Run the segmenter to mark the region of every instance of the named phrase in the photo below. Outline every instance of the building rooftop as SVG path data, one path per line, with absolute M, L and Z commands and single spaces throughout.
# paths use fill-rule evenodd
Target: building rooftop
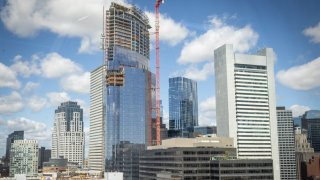
M 303 118 L 308 119 L 320 119 L 320 110 L 312 110 L 305 112 L 305 114 L 303 116 Z
M 147 147 L 148 150 L 159 149 L 177 148 L 188 147 L 207 147 L 226 148 L 233 148 L 233 138 L 225 137 L 198 137 L 194 138 L 174 138 L 163 140 L 161 145 L 155 146 L 151 146 Z

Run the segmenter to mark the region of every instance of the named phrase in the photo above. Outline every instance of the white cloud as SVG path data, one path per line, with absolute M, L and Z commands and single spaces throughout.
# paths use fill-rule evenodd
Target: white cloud
M 3 7 L 1 11 L 1 19 L 7 29 L 21 37 L 26 37 L 35 36 L 40 30 L 47 30 L 60 36 L 69 37 L 77 37 L 81 39 L 81 44 L 78 52 L 91 52 L 99 50 L 100 36 L 102 29 L 102 6 L 109 7 L 111 0 L 67 0 L 43 0 L 39 1 L 35 0 L 12 0 L 7 2 L 6 6 Z M 125 0 L 119 0 L 116 2 L 122 2 Z
M 84 100 L 80 99 L 75 99 L 74 101 L 78 103 L 79 106 L 80 104 L 80 106 L 83 110 L 83 115 L 85 118 L 89 118 L 89 108 Z
M 303 115 L 305 112 L 310 110 L 310 107 L 296 104 L 294 105 L 293 105 L 288 109 L 292 110 L 292 113 L 293 117 L 297 117 Z
M 16 72 L 17 73 L 24 77 L 28 77 L 31 75 L 37 75 L 41 74 L 41 70 L 39 66 L 39 58 L 37 55 L 33 55 L 30 61 L 24 60 L 21 55 L 18 55 L 14 57 L 14 63 L 10 68 Z
M 202 126 L 211 126 L 216 124 L 216 100 L 215 96 L 212 96 L 206 99 L 206 100 L 201 102 L 199 108 L 199 125 Z
M 310 27 L 304 30 L 303 33 L 304 35 L 309 37 L 311 38 L 311 42 L 316 43 L 320 43 L 320 21 L 316 26 L 312 27 Z
M 0 114 L 8 114 L 18 112 L 22 110 L 24 106 L 23 103 L 22 97 L 21 96 L 18 92 L 14 91 L 9 95 L 4 96 L 0 96 Z
M 249 50 L 256 45 L 259 35 L 248 25 L 241 28 L 237 28 L 237 27 L 224 23 L 223 20 L 216 17 L 212 17 L 209 21 L 211 24 L 210 28 L 203 34 L 195 38 L 190 42 L 186 43 L 182 49 L 180 56 L 178 59 L 178 63 L 182 64 L 191 63 L 196 63 L 208 60 L 212 60 L 214 55 L 213 50 L 224 44 L 234 44 L 234 50 L 238 52 L 245 52 Z
M 197 68 L 194 64 L 191 65 L 183 71 L 181 72 L 176 72 L 171 76 L 181 76 L 192 79 L 198 81 L 202 81 L 207 79 L 209 75 L 214 75 L 214 63 L 212 62 L 211 62 L 204 64 L 204 65 L 201 69 Z
M 173 19 L 166 15 L 160 14 L 160 20 L 159 18 L 160 24 L 160 29 L 159 36 L 161 37 L 160 40 L 161 41 L 166 42 L 170 45 L 173 46 L 184 40 L 190 33 L 190 32 L 182 23 L 176 22 Z M 151 12 L 145 12 L 149 19 L 150 24 L 152 27 L 150 31 L 152 33 L 156 32 L 155 31 L 155 14 Z M 151 37 L 154 41 L 154 35 L 153 35 Z
M 71 75 L 65 78 L 62 78 L 60 82 L 64 90 L 76 92 L 81 93 L 89 93 L 90 89 L 90 74 L 89 72 L 85 72 L 85 73 L 78 75 L 77 74 Z
M 287 70 L 280 70 L 277 74 L 277 78 L 280 83 L 290 88 L 298 90 L 307 90 L 315 88 L 320 86 L 320 70 L 319 72 L 320 66 L 320 57 L 318 57 L 318 58 L 305 64 L 292 67 Z
M 12 132 L 18 130 L 23 130 L 24 132 L 25 139 L 33 139 L 38 140 L 40 145 L 48 147 L 51 143 L 51 131 L 47 126 L 45 123 L 40 122 L 32 120 L 29 119 L 24 117 L 20 117 L 20 118 L 8 120 L 1 120 L 0 118 L 1 129 L 0 130 L 6 134 L 7 135 Z
M 46 78 L 55 78 L 64 76 L 70 74 L 81 72 L 82 70 L 79 64 L 78 64 L 71 60 L 67 58 L 63 57 L 57 53 L 50 53 L 42 60 L 41 65 L 42 72 Z
M 39 88 L 39 83 L 31 82 L 27 82 L 25 86 L 22 91 L 24 94 L 29 94 L 33 92 L 33 90 L 37 88 L 38 86 Z
M 71 99 L 69 95 L 65 92 L 49 92 L 51 93 L 47 93 L 48 100 L 50 104 L 51 105 L 55 107 L 57 107 L 59 105 L 63 102 L 67 101 Z
M 20 88 L 21 84 L 20 83 L 17 79 L 16 74 L 15 72 L 5 65 L 1 63 L 0 64 L 0 87 L 7 87 L 11 88 L 16 89 Z
M 31 110 L 37 112 L 43 109 L 47 104 L 47 100 L 46 98 L 42 98 L 34 95 L 34 97 L 33 95 L 30 99 L 29 97 L 27 104 L 30 109 L 31 107 Z

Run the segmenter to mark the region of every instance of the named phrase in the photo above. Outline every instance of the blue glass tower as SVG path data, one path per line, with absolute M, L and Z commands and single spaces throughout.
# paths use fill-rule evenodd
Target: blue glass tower
M 154 96 L 151 90 L 155 88 L 155 75 L 149 71 L 149 39 L 148 30 L 150 27 L 147 17 L 138 9 L 134 7 L 126 7 L 113 2 L 106 14 L 106 52 L 107 64 L 105 100 L 106 102 L 105 128 L 105 172 L 116 171 L 124 173 L 124 179 L 139 179 L 139 155 L 145 148 L 147 144 L 151 144 L 152 138 L 151 133 L 152 119 L 154 108 Z
M 198 108 L 197 87 L 197 83 L 190 79 L 183 77 L 175 77 L 169 79 L 169 130 L 180 130 L 183 136 L 183 132 L 192 130 L 194 126 L 198 126 Z

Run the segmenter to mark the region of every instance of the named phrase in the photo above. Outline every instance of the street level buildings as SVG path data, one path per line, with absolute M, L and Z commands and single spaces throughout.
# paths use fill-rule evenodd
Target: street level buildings
M 302 128 L 303 129 L 307 130 L 307 136 L 308 140 L 313 148 L 315 152 L 320 152 L 320 110 L 311 110 L 304 113 L 301 118 Z
M 275 54 L 271 48 L 267 48 L 263 49 L 254 55 L 235 53 L 232 45 L 224 45 L 214 50 L 215 78 L 217 111 L 217 136 L 230 137 L 235 138 L 234 145 L 237 149 L 237 155 L 239 159 L 273 159 L 273 163 L 274 179 L 280 179 L 279 153 L 278 144 L 277 122 L 276 109 L 274 73 L 274 68 Z
M 233 139 L 225 137 L 199 137 L 195 138 L 176 138 L 164 140 L 162 141 L 162 145 L 148 147 L 148 150 L 141 155 L 140 162 L 140 179 L 154 179 L 159 180 L 174 179 L 178 180 L 191 179 L 205 179 L 210 180 L 215 179 L 220 180 L 239 179 L 240 176 L 243 179 L 273 179 L 273 168 L 271 159 L 236 159 L 236 150 L 233 146 Z
M 295 142 L 296 162 L 296 174 L 297 180 L 303 180 L 306 176 L 306 162 L 307 164 L 310 158 L 311 160 L 313 156 L 315 156 L 314 150 L 311 146 L 307 139 L 307 133 L 305 129 L 300 130 L 302 129 L 299 127 L 298 126 L 295 130 Z
M 39 156 L 38 165 L 39 169 L 42 169 L 43 165 L 44 162 L 48 162 L 51 157 L 51 150 L 49 149 L 44 148 L 46 147 L 40 147 L 39 150 L 39 154 L 38 158 Z
M 193 127 L 198 125 L 198 104 L 197 89 L 197 85 L 196 81 L 183 77 L 174 77 L 169 79 L 169 130 L 177 130 L 181 131 L 181 137 L 187 137 L 189 132 L 193 132 Z
M 295 138 L 293 128 L 293 124 L 292 111 L 290 110 L 286 110 L 285 107 L 278 107 L 276 108 L 277 112 L 277 121 L 278 129 L 279 147 L 280 167 L 281 179 L 284 180 L 296 180 L 296 169 L 295 148 Z
M 13 176 L 17 174 L 26 174 L 26 176 L 36 176 L 38 173 L 38 142 L 35 140 L 16 140 L 11 144 L 10 157 L 10 176 Z
M 153 146 L 148 146 L 148 150 L 141 155 L 140 162 L 140 168 L 139 172 L 141 180 L 148 179 L 210 179 L 210 160 L 214 157 L 236 157 L 236 150 L 233 146 L 233 139 L 225 137 L 199 137 L 197 138 L 175 138 L 163 140 L 161 145 Z
M 227 180 L 248 179 L 256 180 L 260 179 L 269 180 L 273 180 L 273 163 L 271 159 L 216 159 L 218 160 L 214 160 L 210 161 L 211 173 L 211 175 L 210 180 Z
M 52 140 L 52 147 L 51 158 L 56 159 L 62 156 L 70 162 L 77 163 L 81 167 L 83 163 L 84 157 L 84 143 L 83 120 L 83 110 L 76 102 L 68 101 L 62 103 L 55 111 L 55 118 L 53 127 Z

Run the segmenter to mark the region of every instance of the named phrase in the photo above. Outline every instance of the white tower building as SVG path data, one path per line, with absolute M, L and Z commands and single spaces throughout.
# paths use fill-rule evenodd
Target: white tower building
M 278 128 L 279 148 L 280 168 L 281 172 L 280 174 L 282 180 L 295 180 L 297 179 L 296 174 L 296 167 L 295 146 L 295 138 L 293 128 L 292 110 L 286 110 L 285 107 L 277 107 L 277 118 Z
M 271 48 L 266 48 L 259 51 L 256 55 L 252 55 L 235 53 L 232 45 L 224 45 L 214 51 L 216 99 L 217 107 L 216 111 L 217 115 L 217 136 L 231 137 L 235 139 L 234 146 L 237 147 L 237 155 L 239 159 L 273 159 L 274 179 L 280 179 L 279 155 L 278 144 L 276 105 L 275 95 L 274 66 L 275 54 Z
M 91 72 L 90 81 L 90 132 L 89 155 L 89 165 L 90 169 L 95 171 L 104 172 L 105 168 L 105 118 L 104 120 L 105 114 L 104 96 L 105 74 L 105 66 L 101 66 L 95 70 Z
M 84 157 L 84 143 L 83 120 L 83 109 L 81 109 L 79 105 L 75 102 L 68 101 L 61 104 L 55 111 L 55 117 L 52 136 L 52 147 L 51 158 L 56 159 L 62 156 L 70 162 L 78 163 L 79 167 L 83 165 Z

